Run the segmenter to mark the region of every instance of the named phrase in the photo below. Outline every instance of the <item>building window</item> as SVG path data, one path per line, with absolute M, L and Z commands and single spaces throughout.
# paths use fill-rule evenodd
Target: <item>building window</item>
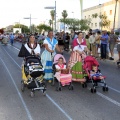
M 104 11 L 105 16 L 106 15 L 106 11 Z
M 112 10 L 110 10 L 110 15 L 112 15 Z
M 90 14 L 88 17 L 90 18 Z
M 86 20 L 86 15 L 85 18 Z
M 95 23 L 95 27 L 97 27 L 97 23 Z

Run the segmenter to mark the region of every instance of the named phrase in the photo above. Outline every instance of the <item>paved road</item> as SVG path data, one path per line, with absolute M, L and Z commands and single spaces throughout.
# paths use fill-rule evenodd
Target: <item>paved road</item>
M 15 48 L 20 48 L 21 44 L 19 43 L 15 43 L 15 47 L 10 46 L 11 45 L 6 46 L 0 45 L 0 120 L 120 120 L 120 69 L 119 69 L 113 64 L 108 63 L 110 62 L 106 62 L 100 61 L 100 67 L 103 74 L 107 76 L 107 77 L 106 81 L 110 89 L 108 93 L 104 93 L 101 88 L 98 88 L 98 92 L 96 94 L 92 94 L 89 90 L 89 87 L 84 89 L 79 83 L 73 83 L 74 85 L 74 91 L 69 91 L 65 86 L 61 92 L 56 92 L 54 87 L 48 84 L 47 89 L 47 95 L 43 96 L 41 92 L 36 91 L 34 99 L 30 97 L 30 91 L 26 89 L 26 90 L 23 94 L 20 90 L 21 72 L 21 67 L 22 59 L 17 57 L 19 51 Z M 70 58 L 68 53 L 64 53 L 66 59 Z

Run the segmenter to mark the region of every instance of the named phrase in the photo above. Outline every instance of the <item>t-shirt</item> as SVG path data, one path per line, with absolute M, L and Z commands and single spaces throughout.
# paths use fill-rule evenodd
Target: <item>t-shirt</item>
M 60 69 L 61 69 L 59 65 L 55 65 L 55 68 L 59 70 Z M 66 69 L 66 65 L 64 65 L 63 69 Z
M 109 43 L 110 43 L 113 44 L 111 43 L 115 44 L 117 39 L 117 36 L 114 34 L 110 34 L 109 38 L 110 36 L 110 39 Z
M 101 44 L 107 44 L 108 42 L 109 37 L 106 33 L 106 35 L 102 35 L 101 37 L 106 39 L 105 40 L 101 40 Z

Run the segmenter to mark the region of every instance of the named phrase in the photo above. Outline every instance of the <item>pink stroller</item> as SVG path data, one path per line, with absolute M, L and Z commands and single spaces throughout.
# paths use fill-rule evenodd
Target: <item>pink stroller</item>
M 57 81 L 58 82 L 58 86 L 56 88 L 57 91 L 61 91 L 62 90 L 62 86 L 66 86 L 67 85 L 69 90 L 73 90 L 72 80 L 72 76 L 69 71 L 70 70 L 66 69 L 66 61 L 64 57 L 62 56 L 64 55 L 58 54 L 57 54 L 54 56 L 53 67 L 54 81 Z M 59 65 L 58 62 L 59 58 L 62 58 L 63 62 L 63 67 L 64 65 L 63 71 L 66 70 L 66 72 L 62 73 L 62 69 L 61 71 L 57 71 L 57 70 L 59 66 L 57 65 Z
M 99 83 L 103 84 L 101 86 L 103 89 L 103 91 L 108 91 L 108 87 L 105 81 L 105 79 L 106 77 L 101 74 L 102 78 L 101 80 L 99 77 L 94 77 L 96 78 L 92 77 L 91 78 L 90 71 L 92 71 L 92 66 L 97 66 L 97 68 L 100 74 L 101 71 L 98 69 L 99 65 L 98 61 L 93 57 L 92 56 L 88 56 L 84 59 L 84 63 L 83 67 L 88 76 L 87 77 L 86 79 L 88 80 L 85 82 L 89 83 L 93 83 L 92 84 L 91 92 L 94 93 L 96 92 L 96 88 L 98 87 L 98 83 Z

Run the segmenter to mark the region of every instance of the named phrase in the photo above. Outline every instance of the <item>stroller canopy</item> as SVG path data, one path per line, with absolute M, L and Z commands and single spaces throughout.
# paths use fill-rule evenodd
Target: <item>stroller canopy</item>
M 54 64 L 56 64 L 57 63 L 59 58 L 62 57 L 65 64 L 66 62 L 66 61 L 63 55 L 59 54 L 56 54 L 54 57 L 53 65 Z

